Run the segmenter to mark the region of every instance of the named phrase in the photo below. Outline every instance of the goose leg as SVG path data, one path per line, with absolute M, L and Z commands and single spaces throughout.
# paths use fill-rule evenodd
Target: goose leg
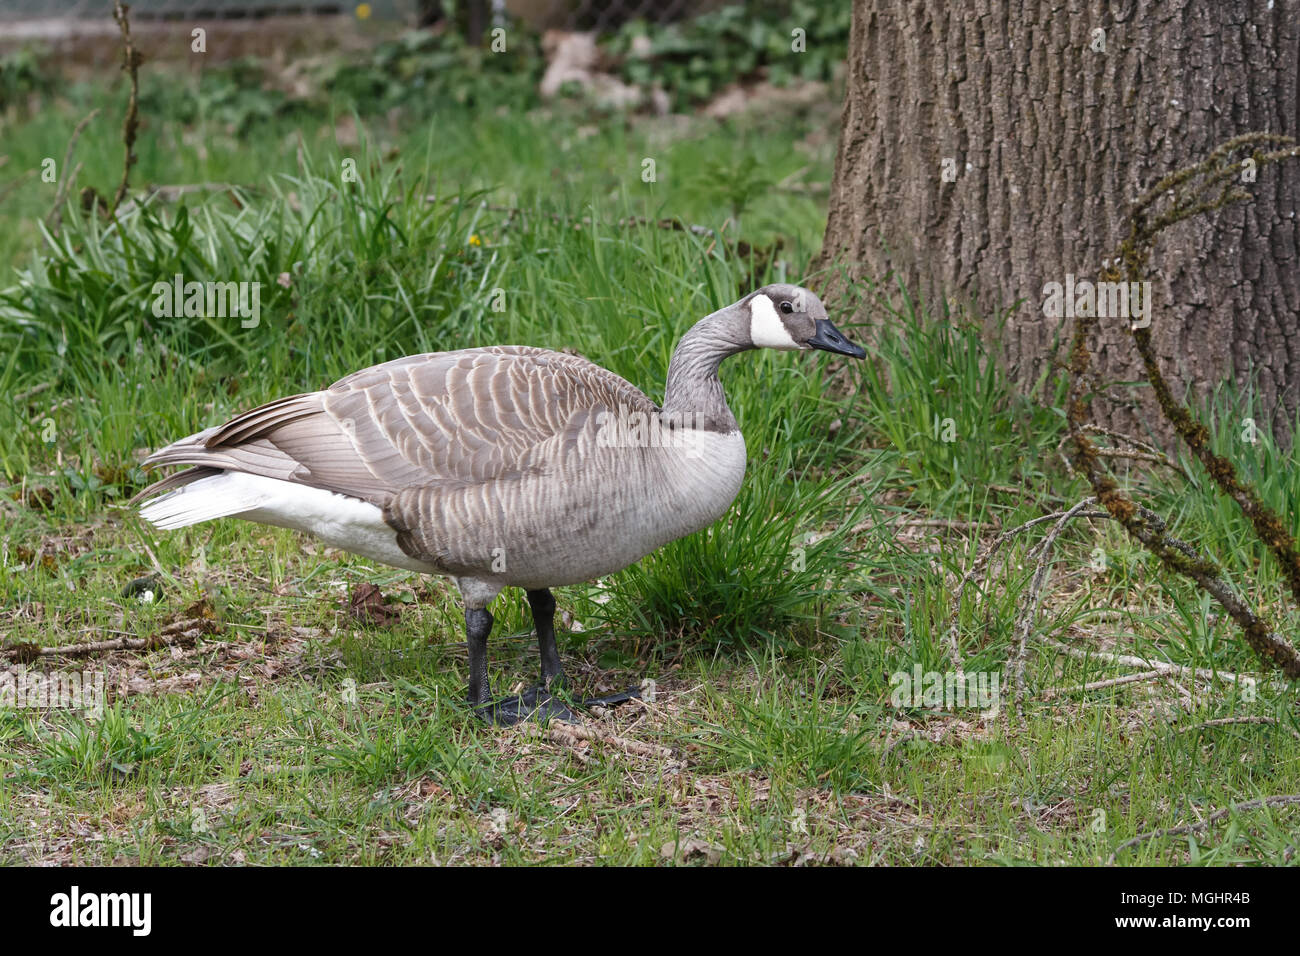
M 573 714 L 563 702 L 549 695 L 546 684 L 519 695 L 492 701 L 487 669 L 487 641 L 493 625 L 493 617 L 486 608 L 471 609 L 467 608 L 465 612 L 469 670 L 468 700 L 476 715 L 490 724 L 508 726 L 530 718 L 539 720 L 548 719 L 573 720 Z M 551 618 L 545 616 L 546 632 L 549 636 L 549 654 L 543 649 L 543 672 L 563 681 Z M 551 598 L 549 606 L 552 617 L 555 601 Z M 539 628 L 539 643 L 543 632 Z
M 469 669 L 468 702 L 476 707 L 488 704 L 490 699 L 490 686 L 487 670 L 487 641 L 493 625 L 493 615 L 485 608 L 466 608 L 465 613 Z
M 542 689 L 549 693 L 567 690 L 567 684 L 558 652 L 554 627 L 554 618 L 556 603 L 553 595 L 549 589 L 528 590 L 526 594 L 533 616 L 541 660 Z
M 554 628 L 555 600 L 549 589 L 526 590 L 536 629 L 541 662 L 541 684 L 519 695 L 492 701 L 487 671 L 487 641 L 493 625 L 493 616 L 484 608 L 465 610 L 470 675 L 468 699 L 478 717 L 492 724 L 511 725 L 527 719 L 543 720 L 550 719 L 573 721 L 575 717 L 566 702 L 558 696 L 567 693 L 567 682 L 559 656 Z M 585 707 L 597 704 L 610 706 L 640 695 L 637 688 L 622 693 L 579 701 L 579 705 Z

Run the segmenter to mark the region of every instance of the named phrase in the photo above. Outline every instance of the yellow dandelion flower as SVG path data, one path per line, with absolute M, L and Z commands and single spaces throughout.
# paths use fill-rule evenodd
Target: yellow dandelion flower
M 356 17 L 361 20 L 366 20 L 371 16 L 372 9 L 369 3 L 361 3 L 356 6 L 355 11 Z
M 474 246 L 481 246 L 482 242 L 477 234 L 474 234 L 469 237 L 469 243 Z

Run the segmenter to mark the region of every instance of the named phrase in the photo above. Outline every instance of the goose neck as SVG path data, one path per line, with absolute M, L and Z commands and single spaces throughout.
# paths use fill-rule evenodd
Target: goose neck
M 727 357 L 751 347 L 747 340 L 742 343 L 733 323 L 725 310 L 702 319 L 683 336 L 675 350 L 669 366 L 663 409 L 664 413 L 693 417 L 700 427 L 715 431 L 730 432 L 738 427 L 727 403 L 718 372 L 721 361 Z

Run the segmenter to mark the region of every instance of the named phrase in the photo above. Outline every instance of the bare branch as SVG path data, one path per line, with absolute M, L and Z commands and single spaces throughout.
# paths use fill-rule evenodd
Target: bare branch
M 1069 365 L 1070 375 L 1066 417 L 1075 452 L 1072 466 L 1089 480 L 1100 503 L 1128 532 L 1166 565 L 1182 574 L 1215 598 L 1241 628 L 1247 643 L 1261 659 L 1280 669 L 1290 679 L 1300 678 L 1300 655 L 1287 639 L 1269 628 L 1226 583 L 1218 566 L 1166 532 L 1164 521 L 1129 498 L 1101 465 L 1099 450 L 1086 434 L 1091 410 L 1085 386 L 1091 356 L 1087 341 L 1097 322 L 1095 315 L 1076 318 Z M 1237 137 L 1217 147 L 1204 162 L 1172 173 L 1141 197 L 1129 216 L 1129 231 L 1114 264 L 1101 271 L 1105 281 L 1141 280 L 1160 231 L 1182 220 L 1250 196 L 1232 185 L 1241 171 L 1232 154 L 1247 147 L 1255 147 L 1251 157 L 1259 166 L 1300 155 L 1300 149 L 1290 148 L 1263 154 L 1258 147 L 1292 142 L 1288 138 L 1256 133 Z M 1259 501 L 1252 488 L 1240 481 L 1231 463 L 1208 452 L 1208 430 L 1173 400 L 1151 349 L 1148 329 L 1133 329 L 1133 334 L 1163 411 L 1224 492 L 1234 499 L 1251 520 L 1255 530 L 1279 561 L 1293 593 L 1300 599 L 1300 555 L 1293 540 L 1276 516 Z M 1152 206 L 1167 199 L 1169 208 L 1152 218 Z
M 130 167 L 138 160 L 133 150 L 139 123 L 138 114 L 138 70 L 143 58 L 134 46 L 130 31 L 129 18 L 129 6 L 118 0 L 114 0 L 114 17 L 120 28 L 123 41 L 123 68 L 128 74 L 130 81 L 130 92 L 128 106 L 123 123 L 124 162 L 122 177 L 108 212 L 111 219 L 128 191 Z
M 1019 634 L 1014 662 L 1014 701 L 1017 715 L 1021 715 L 1024 687 L 1024 675 L 1028 643 L 1042 598 L 1042 592 L 1050 573 L 1054 543 L 1070 520 L 1077 516 L 1096 500 L 1090 497 L 1082 500 L 1060 516 L 1043 540 L 1028 552 L 1027 559 L 1032 560 L 1037 554 L 1037 564 L 1028 590 L 1017 616 L 1014 627 Z
M 152 636 L 145 638 L 121 637 L 103 641 L 64 645 L 44 646 L 28 643 L 7 647 L 0 647 L 0 654 L 24 662 L 29 662 L 38 658 L 52 656 L 79 657 L 119 650 L 145 650 L 192 641 L 202 634 L 211 633 L 214 629 L 213 621 L 203 618 L 194 618 L 180 621 L 168 625 Z
M 1189 834 L 1206 830 L 1215 823 L 1231 814 L 1272 807 L 1300 804 L 1300 794 L 1290 794 L 1273 796 L 1237 803 L 1213 813 L 1199 822 L 1150 831 L 1139 835 L 1118 845 L 1107 860 L 1107 864 L 1114 864 L 1119 853 L 1124 850 L 1150 839 Z
M 987 566 L 1003 545 L 1021 533 L 1040 524 L 1061 519 L 1068 514 L 1073 518 L 1110 518 L 1109 512 L 1095 510 L 1081 511 L 1079 506 L 1093 503 L 1095 499 L 1089 498 L 1065 512 L 1057 512 L 1035 518 L 1019 526 L 1002 532 L 975 561 L 971 568 L 962 578 L 954 601 L 948 633 L 949 657 L 959 675 L 963 669 L 958 640 L 958 619 L 961 603 L 967 587 Z

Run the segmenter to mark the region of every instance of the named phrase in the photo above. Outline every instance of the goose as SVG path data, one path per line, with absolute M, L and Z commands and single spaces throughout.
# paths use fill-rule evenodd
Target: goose
M 468 703 L 488 723 L 510 724 L 525 718 L 573 720 L 554 630 L 554 587 L 577 584 L 617 572 L 667 543 L 707 527 L 729 510 L 746 470 L 746 446 L 717 374 L 722 359 L 750 349 L 819 350 L 860 359 L 867 354 L 831 324 L 821 300 L 808 289 L 784 283 L 766 286 L 699 320 L 680 340 L 671 357 L 662 407 L 625 379 L 579 356 L 534 347 L 503 345 L 406 356 L 350 374 L 324 390 L 280 398 L 168 445 L 146 458 L 145 467 L 185 466 L 136 494 L 141 517 L 159 529 L 175 529 L 227 516 L 307 532 L 332 546 L 394 567 L 452 577 L 462 595 L 469 666 Z M 492 600 L 508 585 L 526 591 L 541 656 L 541 684 L 522 694 L 493 701 L 486 663 Z

